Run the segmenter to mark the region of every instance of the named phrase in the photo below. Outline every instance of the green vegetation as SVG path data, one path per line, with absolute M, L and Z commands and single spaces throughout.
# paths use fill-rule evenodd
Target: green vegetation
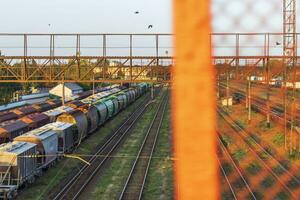
M 257 175 L 261 170 L 261 166 L 256 162 L 252 162 L 254 163 L 250 163 L 247 167 L 246 169 L 248 173 L 250 173 L 252 175 Z
M 221 135 L 221 140 L 223 144 L 227 147 L 232 143 L 232 138 L 230 136 L 226 135 Z
M 64 181 L 68 176 L 78 170 L 82 166 L 82 162 L 76 159 L 66 158 L 57 163 L 54 167 L 50 168 L 41 178 L 36 179 L 35 183 L 30 185 L 22 191 L 21 190 L 17 199 L 23 200 L 44 199 L 50 194 L 52 189 L 60 183 Z M 130 115 L 137 107 L 146 97 L 145 95 L 136 101 L 136 102 L 120 113 L 112 120 L 108 122 L 96 132 L 84 141 L 81 143 L 80 147 L 76 149 L 74 153 L 79 154 L 92 154 L 98 146 L 103 144 L 106 140 L 113 132 L 113 131 L 122 124 L 124 120 L 128 118 Z
M 171 131 L 170 132 L 171 127 L 170 116 L 171 111 L 169 105 L 164 117 L 161 129 L 157 141 L 157 145 L 153 154 L 154 158 L 151 163 L 147 180 L 146 181 L 145 188 L 143 194 L 142 199 L 150 199 L 148 200 L 157 199 L 173 199 L 173 163 L 170 159 L 172 156 Z M 225 171 L 231 171 L 230 166 L 225 166 Z
M 283 168 L 279 165 L 277 165 L 277 166 L 273 168 L 274 173 L 278 174 L 279 175 L 283 174 L 285 172 Z
M 227 162 L 224 162 L 222 165 L 223 168 L 227 176 L 228 175 L 231 173 L 232 173 L 233 169 L 231 164 Z
M 136 125 L 130 136 L 125 140 L 120 149 L 116 154 L 112 160 L 110 165 L 105 171 L 95 186 L 92 191 L 89 199 L 99 199 L 99 196 L 101 196 L 101 199 L 117 199 L 122 189 L 130 171 L 132 166 L 132 164 L 143 140 L 151 121 L 156 111 L 155 107 L 158 105 L 159 101 L 156 101 L 156 103 L 150 105 L 147 109 L 146 113 L 140 120 Z
M 256 199 L 257 200 L 263 200 L 264 198 L 263 193 L 257 190 L 255 191 L 254 189 L 253 193 Z M 250 193 L 247 199 L 253 199 L 252 195 Z
M 299 158 L 300 154 L 300 152 L 296 150 L 292 150 L 291 152 L 288 152 L 288 156 L 289 160 L 297 160 Z
M 237 189 L 241 189 L 245 187 L 245 184 L 242 178 L 240 177 L 238 177 L 233 183 L 233 187 Z
M 262 120 L 264 121 L 260 121 L 259 126 L 260 129 L 264 132 L 266 132 L 273 128 L 273 124 L 271 123 L 269 128 L 266 120 Z
M 289 181 L 288 182 L 287 186 L 290 188 L 295 189 L 300 187 L 300 185 L 298 181 L 296 180 L 294 179 L 296 178 L 293 178 Z
M 245 129 L 246 125 L 246 122 L 245 121 L 237 120 L 235 122 L 240 128 Z
M 268 176 L 266 177 L 265 177 L 261 183 L 261 188 L 262 186 L 265 190 L 266 189 L 273 186 L 275 182 L 274 178 L 272 176 Z
M 275 200 L 289 200 L 290 199 L 289 196 L 286 192 L 282 191 L 280 192 L 276 195 Z
M 269 155 L 264 152 L 261 152 L 263 153 L 259 153 L 261 154 L 259 155 L 261 159 L 265 160 L 269 159 Z
M 279 147 L 283 146 L 285 141 L 284 136 L 285 135 L 281 133 L 277 133 L 273 138 L 272 142 L 277 146 Z
M 17 83 L 0 83 L 0 104 L 6 104 L 12 100 L 14 92 L 15 92 L 22 89 L 22 88 L 21 84 Z
M 233 199 L 233 195 L 232 195 L 231 191 L 225 191 L 223 192 L 222 192 L 221 196 L 221 200 L 232 200 Z
M 247 153 L 247 151 L 243 149 L 237 149 L 239 150 L 235 151 L 233 155 L 234 159 L 236 159 L 238 161 L 242 161 L 245 157 Z

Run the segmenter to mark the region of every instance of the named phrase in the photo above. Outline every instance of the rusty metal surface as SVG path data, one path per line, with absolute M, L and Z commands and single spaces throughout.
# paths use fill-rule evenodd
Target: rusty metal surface
M 5 56 L 0 56 L 0 82 L 61 82 L 62 80 L 66 82 L 114 82 L 118 83 L 127 82 L 170 82 L 170 70 L 174 60 L 171 55 L 173 50 L 172 43 L 172 39 L 173 35 L 169 34 L 11 34 L 5 33 L 0 35 L 0 39 L 8 40 L 8 42 L 0 45 L 1 49 Z M 12 44 L 8 46 L 4 44 Z

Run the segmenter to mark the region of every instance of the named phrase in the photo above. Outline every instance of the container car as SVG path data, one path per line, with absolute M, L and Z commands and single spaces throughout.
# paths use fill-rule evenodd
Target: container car
M 23 134 L 29 130 L 29 125 L 26 123 L 20 120 L 10 120 L 12 121 L 7 121 L 0 124 L 0 144 L 11 141 L 16 137 Z
M 45 168 L 49 167 L 56 159 L 57 158 L 58 146 L 58 137 L 55 131 L 49 128 L 45 127 L 40 127 L 40 128 L 30 131 L 26 133 L 15 138 L 14 141 L 27 142 L 32 143 L 37 145 L 37 154 L 36 152 L 37 158 L 37 163 L 38 167 Z

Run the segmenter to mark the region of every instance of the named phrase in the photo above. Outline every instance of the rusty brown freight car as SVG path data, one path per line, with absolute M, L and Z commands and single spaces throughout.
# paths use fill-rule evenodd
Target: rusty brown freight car
M 11 111 L 15 113 L 20 117 L 18 118 L 20 118 L 26 115 L 27 115 L 37 112 L 38 110 L 32 106 L 25 106 L 23 107 L 17 108 Z
M 45 101 L 54 107 L 57 107 L 62 105 L 62 104 L 61 100 L 53 99 L 49 100 Z
M 19 118 L 19 117 L 16 113 L 9 111 L 4 111 L 6 112 L 1 112 L 0 115 L 0 123 L 3 122 L 10 120 L 14 120 Z
M 46 114 L 42 113 L 36 113 L 32 114 L 25 116 L 20 119 L 21 120 L 26 123 L 28 124 L 30 130 L 32 130 L 40 127 L 50 122 L 50 119 Z
M 37 103 L 33 105 L 32 106 L 37 109 L 38 112 L 43 112 L 51 109 L 54 108 L 53 105 L 47 102 L 40 102 L 42 103 Z
M 12 121 L 7 121 L 0 124 L 0 143 L 3 143 L 11 141 L 16 137 L 28 131 L 29 129 L 29 125 L 26 123 L 20 120 L 10 120 Z

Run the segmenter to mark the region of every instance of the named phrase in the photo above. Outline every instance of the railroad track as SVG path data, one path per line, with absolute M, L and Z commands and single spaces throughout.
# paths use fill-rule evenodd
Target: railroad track
M 270 153 L 263 147 L 249 134 L 241 127 L 228 115 L 222 111 L 223 110 L 217 109 L 219 114 L 228 124 L 244 142 L 249 148 L 249 149 L 256 157 L 265 167 L 269 172 L 281 185 L 289 194 L 293 199 L 298 199 L 298 197 L 300 193 L 300 179 L 289 171 L 289 169 L 280 162 Z M 293 185 L 288 184 L 287 181 L 292 181 Z M 277 168 L 276 170 L 274 169 Z
M 250 195 L 253 199 L 257 199 L 256 198 L 249 184 L 243 174 L 241 169 L 240 168 L 233 159 L 228 151 L 222 142 L 219 135 L 221 134 L 219 132 L 218 134 L 218 141 L 220 145 L 220 150 L 225 153 L 224 154 L 232 165 L 235 170 L 238 174 L 238 176 L 242 181 L 243 186 L 247 189 Z M 235 190 L 229 178 L 228 177 L 229 175 L 223 167 L 218 155 L 217 154 L 217 159 L 221 172 L 224 177 L 232 195 L 232 199 L 237 200 L 238 200 L 239 195 L 238 194 L 240 191 L 240 189 L 236 191 Z
M 86 164 L 70 179 L 52 199 L 56 200 L 69 199 L 77 199 L 84 190 L 89 183 L 96 174 L 105 164 L 109 159 L 112 154 L 116 151 L 122 142 L 131 131 L 134 126 L 145 112 L 150 103 L 150 96 L 149 94 L 145 101 L 142 102 L 138 107 L 131 115 L 112 135 L 97 151 L 88 161 L 90 165 Z
M 168 100 L 168 95 L 166 94 L 163 99 L 160 103 L 157 109 L 153 119 L 148 129 L 145 137 L 137 155 L 131 169 L 126 181 L 124 185 L 121 193 L 118 200 L 131 200 L 133 199 L 138 200 L 142 198 L 142 195 L 150 165 L 153 152 L 155 148 L 157 139 L 160 129 Z

